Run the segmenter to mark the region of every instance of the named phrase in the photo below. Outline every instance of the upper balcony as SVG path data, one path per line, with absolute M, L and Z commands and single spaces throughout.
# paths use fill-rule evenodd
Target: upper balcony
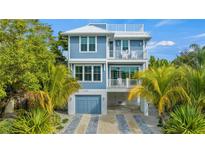
M 108 59 L 124 60 L 146 60 L 147 58 L 147 53 L 145 49 L 145 51 L 141 50 L 114 50 L 116 51 L 112 50 L 109 50 Z

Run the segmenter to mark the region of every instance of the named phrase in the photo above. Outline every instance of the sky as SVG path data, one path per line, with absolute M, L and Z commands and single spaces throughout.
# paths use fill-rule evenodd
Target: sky
M 124 24 L 144 24 L 145 31 L 149 33 L 152 38 L 148 43 L 147 50 L 149 56 L 153 55 L 154 56 L 161 59 L 163 58 L 167 59 L 171 61 L 172 60 L 183 51 L 188 48 L 190 44 L 196 43 L 203 46 L 205 45 L 205 20 L 188 19 L 184 20 L 166 19 L 161 20 L 153 19 L 44 19 L 40 21 L 47 24 L 51 26 L 54 32 L 55 37 L 59 31 L 65 31 L 77 28 L 86 25 L 90 23 L 101 23 Z

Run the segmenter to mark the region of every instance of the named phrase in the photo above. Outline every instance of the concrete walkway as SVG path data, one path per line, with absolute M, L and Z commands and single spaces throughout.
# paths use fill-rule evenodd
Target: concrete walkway
M 73 116 L 70 120 L 70 123 L 66 127 L 64 133 L 65 134 L 160 134 L 160 129 L 156 126 L 158 122 L 158 121 L 155 115 L 148 116 L 144 116 L 142 113 L 138 112 L 126 111 L 126 112 L 121 109 L 114 109 L 112 110 L 108 110 L 108 114 L 106 115 L 87 115 L 89 114 L 77 115 Z

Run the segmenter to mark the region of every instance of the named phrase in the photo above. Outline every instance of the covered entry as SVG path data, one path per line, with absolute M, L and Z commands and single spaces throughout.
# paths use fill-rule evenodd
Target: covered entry
M 75 112 L 81 114 L 101 114 L 101 95 L 76 95 L 75 98 Z

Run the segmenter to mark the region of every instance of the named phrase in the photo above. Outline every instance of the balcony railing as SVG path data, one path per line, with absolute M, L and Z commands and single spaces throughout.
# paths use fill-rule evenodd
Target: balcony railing
M 126 50 L 127 51 L 119 50 L 114 50 L 116 51 L 110 50 L 109 53 L 109 57 L 107 58 L 112 59 L 119 59 L 130 60 L 134 59 L 132 60 L 141 60 L 146 59 L 146 51 L 143 52 L 142 50 L 134 50 L 130 51 Z
M 108 31 L 121 32 L 143 32 L 144 30 L 144 25 L 142 24 L 107 24 L 107 29 Z
M 108 79 L 108 87 L 111 88 L 131 88 L 139 83 L 139 80 L 133 79 L 128 79 L 130 78 L 124 79 L 118 78 L 120 79 Z

